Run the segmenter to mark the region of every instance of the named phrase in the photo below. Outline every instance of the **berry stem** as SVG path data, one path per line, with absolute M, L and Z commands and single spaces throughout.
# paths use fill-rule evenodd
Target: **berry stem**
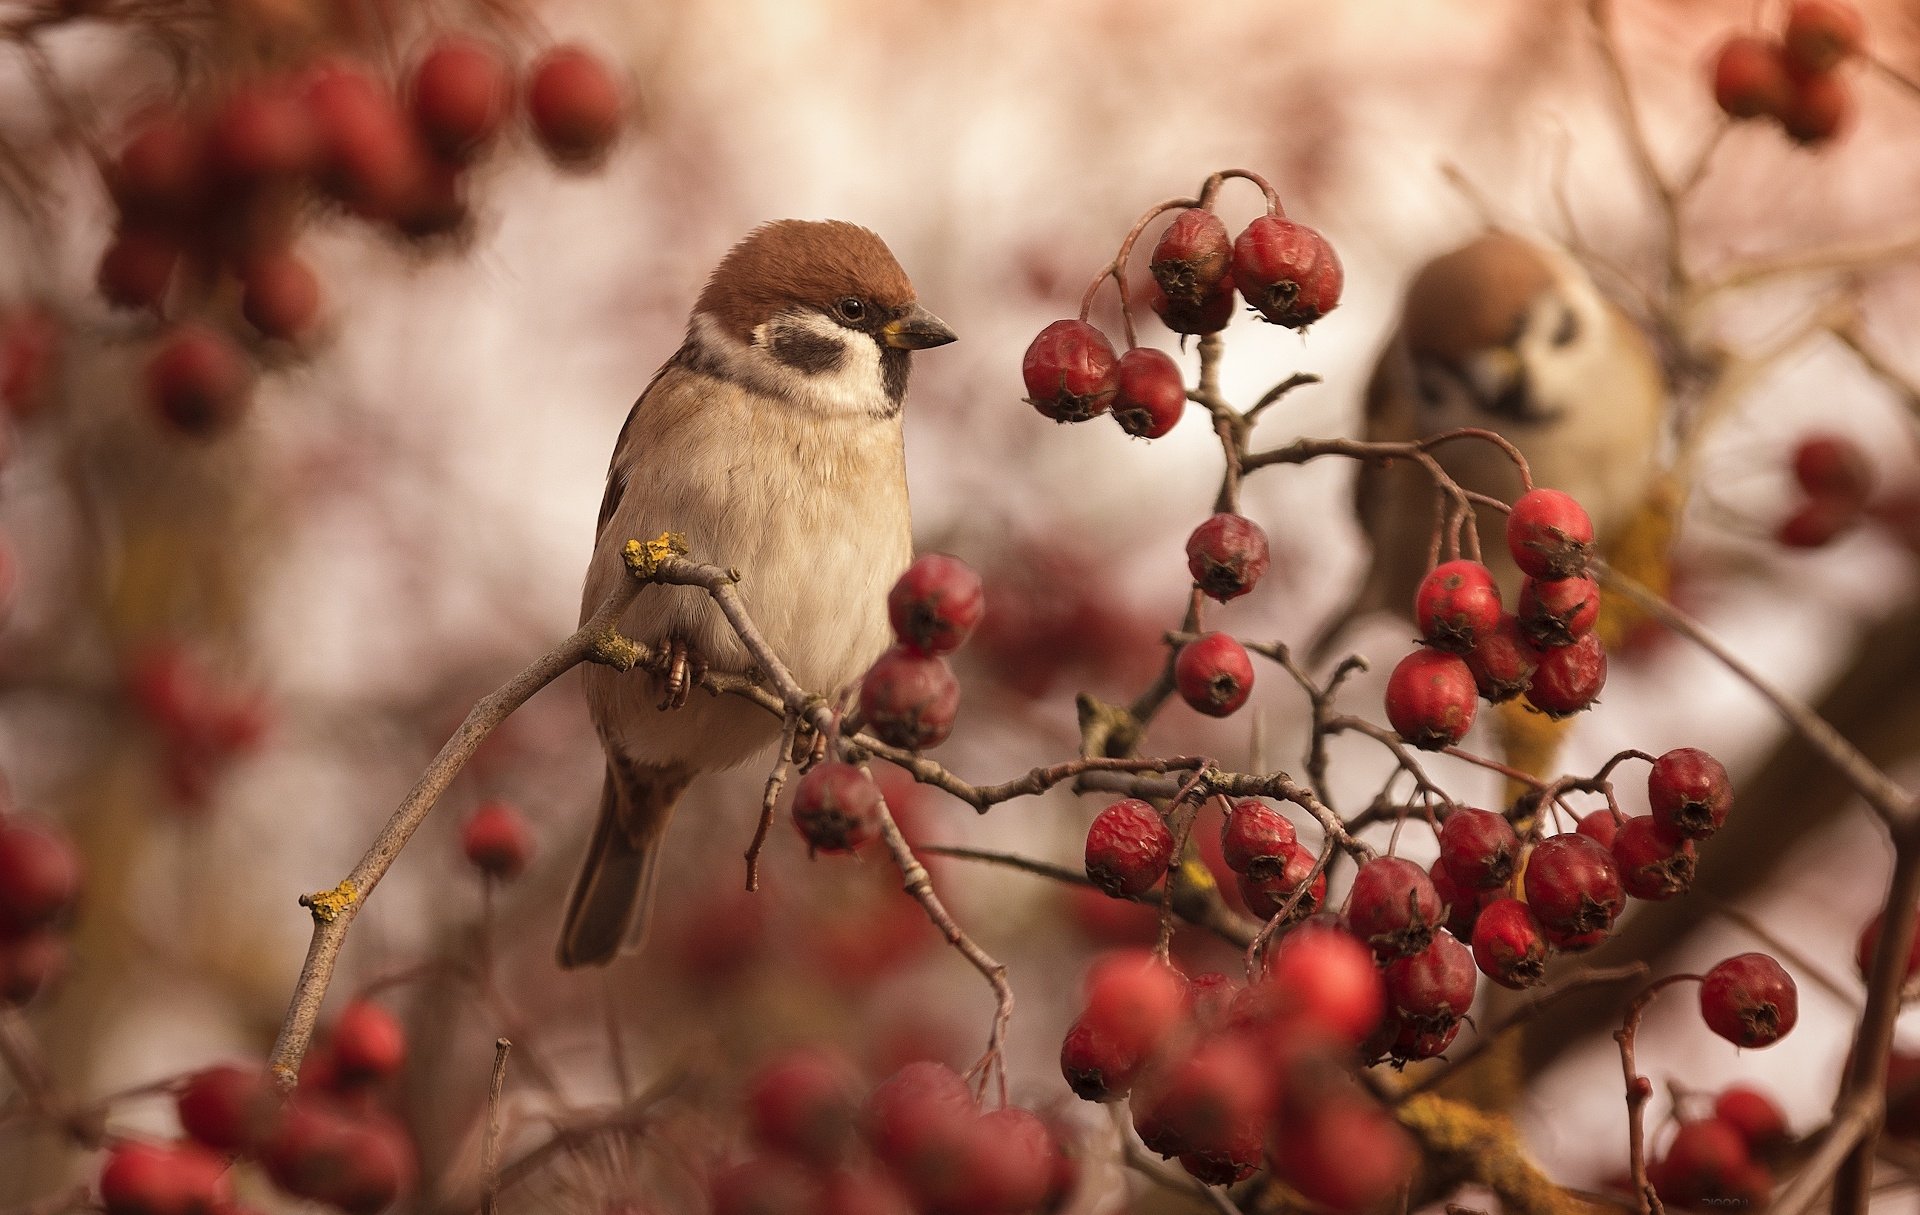
M 1645 1147 L 1644 1108 L 1653 1091 L 1651 1082 L 1636 1071 L 1635 1048 L 1637 1033 L 1644 1011 L 1655 997 L 1667 988 L 1686 981 L 1700 981 L 1702 977 L 1694 974 L 1680 974 L 1665 977 L 1649 985 L 1638 994 L 1630 1005 L 1622 1028 L 1613 1035 L 1619 1047 L 1624 1078 L 1628 1119 L 1631 1172 L 1640 1215 L 1662 1215 L 1664 1208 L 1648 1177 Z
M 1265 197 L 1269 216 L 1285 218 L 1285 212 L 1277 192 L 1265 177 L 1251 170 L 1234 168 L 1218 171 L 1208 177 L 1203 185 L 1198 205 L 1210 209 L 1221 185 L 1228 179 L 1241 179 L 1251 182 L 1260 188 Z
M 791 768 L 792 756 L 800 723 L 798 716 L 785 713 L 774 765 L 764 785 L 760 816 L 753 836 L 744 856 L 746 870 L 745 889 L 752 894 L 759 891 L 759 858 L 771 828 L 778 799 Z
M 1125 268 L 1135 244 L 1149 223 L 1158 216 L 1172 210 L 1179 210 L 1204 205 L 1200 200 L 1189 198 L 1175 198 L 1156 204 L 1140 216 L 1123 239 L 1114 258 L 1098 271 L 1083 294 L 1078 316 L 1081 321 L 1087 321 L 1100 286 L 1109 278 L 1114 280 L 1119 295 L 1126 348 L 1131 351 L 1137 344 L 1131 316 L 1130 288 L 1125 276 Z

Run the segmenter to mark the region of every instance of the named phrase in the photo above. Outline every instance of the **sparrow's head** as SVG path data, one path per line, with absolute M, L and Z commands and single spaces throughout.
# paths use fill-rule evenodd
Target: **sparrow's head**
M 1580 393 L 1606 355 L 1613 315 L 1590 279 L 1572 258 L 1497 231 L 1427 263 L 1408 288 L 1401 329 L 1416 371 L 1422 401 L 1434 426 L 1485 426 L 1505 430 L 1554 422 Z
M 910 352 L 955 341 L 954 331 L 917 303 L 913 286 L 885 244 L 870 230 L 846 222 L 785 220 L 762 225 L 737 244 L 719 264 L 694 308 L 688 344 L 709 370 L 802 408 L 830 414 L 894 417 L 905 399 Z

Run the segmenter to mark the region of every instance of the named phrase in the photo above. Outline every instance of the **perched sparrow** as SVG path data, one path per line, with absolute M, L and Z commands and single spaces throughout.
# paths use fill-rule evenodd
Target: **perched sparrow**
M 739 595 L 768 642 L 806 689 L 830 692 L 858 676 L 889 642 L 885 594 L 912 556 L 901 419 L 912 351 L 953 342 L 955 333 L 915 301 L 915 289 L 879 237 L 851 223 L 788 221 L 758 227 L 724 257 L 693 309 L 685 341 L 635 403 L 615 446 L 583 595 L 583 620 L 627 574 L 621 550 L 627 541 L 680 531 L 697 560 L 740 570 Z M 739 697 L 685 697 L 691 670 L 749 668 L 749 656 L 705 594 L 695 588 L 653 587 L 644 590 L 619 624 L 625 636 L 668 651 L 674 676 L 664 681 L 592 665 L 585 670 L 587 700 L 608 761 L 598 823 L 571 897 L 557 954 L 563 968 L 604 963 L 643 938 L 664 833 L 673 807 L 697 775 L 741 763 L 778 736 L 777 719 Z
M 1367 390 L 1364 439 L 1379 441 L 1410 440 L 1465 426 L 1494 430 L 1512 442 L 1529 462 L 1535 485 L 1569 492 L 1589 511 L 1602 551 L 1628 527 L 1656 484 L 1667 397 L 1658 357 L 1636 322 L 1603 297 L 1584 270 L 1566 254 L 1497 231 L 1430 262 L 1418 273 L 1407 292 L 1398 329 L 1380 357 Z M 1381 609 L 1410 615 L 1415 588 L 1425 573 L 1438 510 L 1430 477 L 1410 460 L 1361 467 L 1356 483 L 1356 509 L 1373 548 L 1372 565 L 1353 602 L 1322 638 L 1316 657 L 1329 653 L 1349 621 Z M 1442 445 L 1433 454 L 1462 486 L 1511 502 L 1520 492 L 1519 476 L 1507 456 L 1486 441 L 1465 439 Z M 1510 607 L 1520 579 L 1506 551 L 1503 517 L 1482 507 L 1478 512 L 1482 559 L 1494 570 Z

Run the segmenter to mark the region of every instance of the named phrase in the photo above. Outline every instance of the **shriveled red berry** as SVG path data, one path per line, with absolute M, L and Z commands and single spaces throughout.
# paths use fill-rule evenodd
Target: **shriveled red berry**
M 1245 1127 L 1223 1143 L 1181 1154 L 1177 1160 L 1186 1172 L 1204 1185 L 1215 1186 L 1229 1186 L 1250 1178 L 1260 1167 L 1264 1146 L 1264 1128 L 1256 1125 Z
M 1804 436 L 1796 443 L 1791 460 L 1792 472 L 1797 483 L 1810 498 L 1862 506 L 1872 495 L 1874 480 L 1872 465 L 1858 443 L 1848 436 L 1827 432 L 1814 432 Z
M 227 1166 L 225 1160 L 194 1143 L 159 1144 L 124 1140 L 109 1151 L 99 1177 L 100 1202 L 108 1215 L 209 1215 L 230 1208 L 232 1201 L 231 1188 L 226 1177 Z
M 1389 677 L 1384 702 L 1389 722 L 1403 740 L 1421 749 L 1436 750 L 1458 743 L 1471 728 L 1477 708 L 1477 691 L 1472 671 L 1459 656 L 1423 647 L 1408 654 L 1398 663 Z
M 1576 575 L 1567 578 L 1544 581 L 1531 578 L 1524 579 L 1516 614 L 1522 629 L 1532 643 L 1541 650 L 1567 646 L 1592 631 L 1598 619 L 1601 601 L 1598 583 L 1589 575 Z
M 930 1145 L 971 1124 L 976 1115 L 974 1098 L 964 1078 L 945 1064 L 924 1060 L 907 1063 L 873 1090 L 862 1107 L 862 1127 L 877 1156 L 896 1170 L 909 1169 Z
M 1790 1032 L 1797 1021 L 1797 989 L 1791 976 L 1770 956 L 1752 951 L 1726 959 L 1708 971 L 1701 986 L 1700 1001 L 1703 1018 L 1714 1032 L 1739 1046 L 1753 1048 L 1769 1046 Z
M 0 936 L 16 936 L 56 922 L 68 913 L 80 893 L 82 878 L 81 860 L 68 833 L 52 824 L 19 817 L 0 817 Z
M 1477 891 L 1503 886 L 1510 881 L 1515 871 L 1520 845 L 1512 826 L 1504 816 L 1491 811 L 1473 808 L 1458 808 L 1448 815 L 1439 832 L 1440 860 L 1453 878 L 1464 890 Z
M 124 226 L 104 251 L 97 269 L 96 282 L 101 294 L 109 303 L 126 308 L 157 308 L 163 303 L 182 253 L 178 239 L 168 231 L 142 226 Z
M 1183 646 L 1175 660 L 1174 669 L 1176 687 L 1184 701 L 1198 712 L 1215 717 L 1229 716 L 1243 705 L 1250 694 L 1254 679 L 1254 670 L 1246 650 L 1233 637 L 1221 632 L 1210 632 Z
M 1171 431 L 1184 415 L 1187 399 L 1183 376 L 1177 363 L 1162 350 L 1139 346 L 1119 358 L 1116 370 L 1116 390 L 1111 405 L 1113 416 L 1122 429 L 1133 436 L 1151 439 L 1158 438 Z
M 1718 50 L 1712 69 L 1712 79 L 1715 101 L 1729 117 L 1739 120 L 1780 115 L 1790 103 L 1792 86 L 1782 46 L 1776 41 L 1748 35 L 1730 37 Z
M 1152 1128 L 1153 1140 L 1146 1145 L 1164 1156 L 1230 1150 L 1249 1129 L 1264 1126 L 1274 1097 L 1263 1061 L 1248 1040 L 1230 1033 L 1204 1038 L 1146 1078 L 1133 1094 L 1137 1129 L 1145 1122 Z
M 1261 862 L 1275 862 L 1284 865 L 1297 846 L 1297 834 L 1293 824 L 1277 808 L 1257 799 L 1250 798 L 1234 802 L 1223 820 L 1222 849 L 1228 867 L 1237 873 L 1245 873 Z
M 1611 849 L 1623 888 L 1629 896 L 1651 901 L 1663 901 L 1686 892 L 1692 885 L 1697 858 L 1693 841 L 1671 833 L 1656 819 L 1649 815 L 1628 817 L 1619 827 Z
M 917 653 L 929 655 L 950 653 L 964 644 L 985 613 L 985 597 L 980 577 L 967 563 L 946 554 L 932 553 L 918 558 L 897 580 L 888 594 L 889 618 L 898 641 Z
M 1795 0 L 1788 8 L 1782 39 L 1786 59 L 1792 71 L 1802 75 L 1817 75 L 1827 73 L 1848 59 L 1859 56 L 1865 45 L 1865 27 L 1860 11 L 1846 0 Z
M 862 679 L 859 703 L 869 729 L 884 742 L 904 749 L 919 750 L 939 745 L 952 732 L 960 695 L 957 679 L 943 657 L 917 654 L 904 646 L 894 646 L 877 659 Z
M 1530 987 L 1543 981 L 1548 952 L 1548 944 L 1542 929 L 1529 906 L 1517 899 L 1503 898 L 1482 909 L 1473 929 L 1472 951 L 1480 971 L 1501 985 L 1515 990 Z
M 1022 372 L 1028 401 L 1045 417 L 1064 422 L 1081 422 L 1108 410 L 1118 390 L 1118 357 L 1105 335 L 1084 320 L 1064 319 L 1050 323 L 1029 346 L 1023 358 Z
M 1310 1200 L 1338 1212 L 1359 1212 L 1379 1205 L 1407 1185 L 1416 1159 L 1410 1137 L 1389 1115 L 1371 1103 L 1350 1095 L 1308 1109 L 1285 1130 L 1268 1138 L 1268 1159 L 1276 1174 Z
M 1440 1030 L 1465 1015 L 1471 1006 L 1478 981 L 1473 955 L 1467 946 L 1444 930 L 1435 933 L 1427 946 L 1417 952 L 1394 959 L 1386 966 L 1385 977 L 1389 1008 L 1404 1022 L 1412 1022 L 1429 1031 Z
M 1852 119 L 1856 106 L 1852 91 L 1846 80 L 1836 72 L 1794 78 L 1788 105 L 1779 117 L 1784 131 L 1797 142 L 1809 146 L 1824 143 L 1840 134 Z
M 330 1039 L 337 1068 L 342 1081 L 349 1084 L 381 1080 L 397 1074 L 406 1059 L 406 1033 L 398 1018 L 382 1005 L 364 999 L 353 1001 L 341 1010 L 333 1025 Z
M 1332 247 L 1318 231 L 1280 216 L 1270 215 L 1257 218 L 1234 240 L 1232 276 L 1245 301 L 1270 322 L 1294 329 L 1305 329 L 1339 304 L 1344 281 L 1343 269 Z
M 525 104 L 538 141 L 553 160 L 567 166 L 592 166 L 606 153 L 619 133 L 624 103 L 619 86 L 609 68 L 596 56 L 579 46 L 565 45 L 548 50 L 529 68 Z
M 1158 240 L 1151 255 L 1150 270 L 1157 285 L 1169 303 L 1188 309 L 1198 308 L 1216 292 L 1229 272 L 1233 256 L 1233 242 L 1224 224 L 1214 213 L 1201 207 L 1179 211 Z
M 1149 289 L 1148 304 L 1172 332 L 1193 335 L 1201 335 L 1219 332 L 1229 324 L 1235 311 L 1237 293 L 1230 273 L 1198 305 L 1190 305 L 1170 299 L 1156 282 Z
M 1527 702 L 1554 719 L 1569 716 L 1591 707 L 1604 687 L 1608 668 L 1606 652 L 1597 634 L 1588 633 L 1569 644 L 1542 652 L 1526 694 Z
M 243 272 L 242 312 L 249 323 L 264 336 L 291 341 L 306 336 L 320 315 L 321 291 L 318 278 L 307 262 L 288 250 L 276 249 L 249 258 Z
M 1105 1102 L 1118 1100 L 1126 1096 L 1144 1061 L 1142 1055 L 1117 1037 L 1100 1032 L 1082 1016 L 1074 1021 L 1063 1039 L 1060 1060 L 1062 1073 L 1071 1090 L 1084 1101 Z
M 1396 857 L 1378 857 L 1360 865 L 1349 893 L 1345 916 L 1355 935 L 1368 943 L 1382 960 L 1409 955 L 1427 947 L 1441 918 L 1441 901 L 1425 871 L 1412 861 Z
M 1465 655 L 1497 628 L 1502 614 L 1501 596 L 1490 570 L 1478 561 L 1456 560 L 1439 564 L 1424 577 L 1415 593 L 1414 616 L 1423 641 L 1432 648 Z
M 831 853 L 852 852 L 879 833 L 882 796 L 878 787 L 860 767 L 837 761 L 819 763 L 803 777 L 796 788 L 792 808 L 793 821 L 811 849 Z
M 146 363 L 147 397 L 164 422 L 181 433 L 198 438 L 211 438 L 235 424 L 246 408 L 251 372 L 244 355 L 225 335 L 202 325 L 190 323 L 175 328 L 162 342 Z
M 1304 894 L 1300 893 L 1317 861 L 1315 852 L 1296 842 L 1283 861 L 1260 860 L 1237 876 L 1237 887 L 1250 912 L 1263 919 L 1271 919 L 1291 907 L 1290 918 L 1299 919 L 1316 912 L 1324 903 L 1327 883 L 1324 870 L 1316 875 Z
M 1174 840 L 1160 814 L 1149 804 L 1136 798 L 1111 803 L 1096 816 L 1088 832 L 1085 849 L 1085 870 L 1093 884 L 1114 898 L 1131 898 L 1146 893 L 1165 875 L 1173 854 Z
M 1526 693 L 1540 660 L 1540 654 L 1526 638 L 1514 613 L 1504 613 L 1491 633 L 1479 639 L 1465 658 L 1478 694 L 1491 703 L 1501 703 Z
M 1191 533 L 1186 545 L 1188 568 L 1197 586 L 1208 596 L 1224 603 L 1248 593 L 1268 571 L 1270 563 L 1267 535 L 1257 524 L 1239 514 L 1219 513 L 1206 520 Z
M 534 847 L 531 830 L 523 814 L 509 802 L 493 800 L 481 804 L 463 826 L 461 837 L 462 849 L 468 861 L 487 875 L 502 880 L 511 880 L 523 873 L 531 861 Z
M 127 139 L 107 173 L 109 187 L 124 218 L 175 222 L 189 215 L 205 191 L 205 140 L 200 125 L 188 113 L 176 107 L 162 105 L 147 110 L 132 122 Z
M 1624 893 L 1610 852 L 1588 836 L 1574 832 L 1548 837 L 1535 847 L 1525 869 L 1524 884 L 1528 904 L 1548 932 L 1571 936 L 1608 931 L 1624 906 Z
M 762 1065 L 748 1081 L 746 1099 L 751 1130 L 760 1144 L 815 1164 L 830 1164 L 843 1158 L 851 1146 L 857 1128 L 858 1102 L 851 1068 L 846 1061 L 828 1050 L 803 1047 L 785 1052 Z
M 301 96 L 289 80 L 273 77 L 245 82 L 235 87 L 217 106 L 209 119 L 207 142 L 208 162 L 213 171 L 231 182 L 242 185 L 302 178 L 316 167 L 319 145 L 313 120 Z
M 1289 931 L 1270 952 L 1265 971 L 1246 991 L 1242 999 L 1256 1021 L 1304 1019 L 1356 1046 L 1375 1031 L 1385 1011 L 1385 983 L 1370 949 L 1352 933 L 1340 927 L 1315 921 L 1303 924 Z
M 280 1098 L 262 1066 L 252 1064 L 227 1064 L 206 1069 L 191 1076 L 176 1097 L 176 1108 L 183 1130 L 197 1142 L 217 1152 L 236 1154 L 252 1153 L 269 1135 L 280 1106 Z
M 510 89 L 509 70 L 497 48 L 471 36 L 455 33 L 440 36 L 414 67 L 408 91 L 414 126 L 438 155 L 458 162 L 469 158 L 499 131 L 505 118 Z
M 1514 502 L 1507 523 L 1506 537 L 1510 553 L 1523 573 L 1542 580 L 1566 578 L 1583 573 L 1593 550 L 1594 530 L 1587 512 L 1571 496 L 1560 491 L 1542 488 L 1529 491 Z
M 1752 1085 L 1736 1084 L 1722 1091 L 1715 1099 L 1714 1117 L 1737 1130 L 1750 1152 L 1760 1155 L 1769 1155 L 1788 1145 L 1793 1137 L 1783 1111 L 1770 1096 Z

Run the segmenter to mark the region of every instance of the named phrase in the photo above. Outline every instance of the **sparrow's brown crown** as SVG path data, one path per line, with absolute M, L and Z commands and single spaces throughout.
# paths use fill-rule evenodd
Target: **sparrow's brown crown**
M 729 334 L 745 343 L 755 327 L 798 304 L 830 312 L 841 299 L 856 298 L 879 320 L 907 314 L 915 300 L 915 290 L 885 243 L 869 229 L 841 221 L 782 220 L 761 225 L 741 240 L 720 262 L 696 304 L 696 311 L 711 316 Z
M 1408 288 L 1403 315 L 1404 335 L 1408 348 L 1418 353 L 1453 360 L 1472 352 L 1509 344 L 1518 337 L 1533 301 L 1556 282 L 1553 267 L 1538 248 L 1512 235 L 1495 231 L 1427 264 Z

